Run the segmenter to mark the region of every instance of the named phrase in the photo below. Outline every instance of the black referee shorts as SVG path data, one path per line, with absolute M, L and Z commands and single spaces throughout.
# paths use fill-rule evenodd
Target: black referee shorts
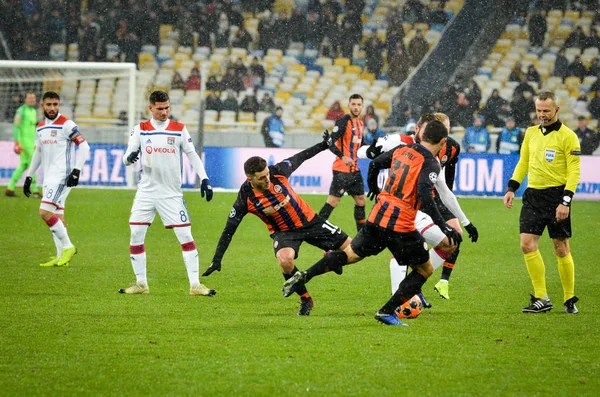
M 337 171 L 333 171 L 333 179 L 329 191 L 329 195 L 337 197 L 342 197 L 346 192 L 352 196 L 359 196 L 365 194 L 364 188 L 364 184 L 361 172 L 357 171 L 348 173 Z
M 295 258 L 297 258 L 301 244 L 306 242 L 325 251 L 334 250 L 339 249 L 347 239 L 348 235 L 337 226 L 317 215 L 310 223 L 300 228 L 276 232 L 271 235 L 274 241 L 273 246 L 275 255 L 281 248 L 293 248 L 295 251 Z
M 571 227 L 571 214 L 572 208 L 570 208 L 569 216 L 563 221 L 559 223 L 556 219 L 556 209 L 561 202 L 564 195 L 564 186 L 542 189 L 526 188 L 523 197 L 523 204 L 520 215 L 520 233 L 526 233 L 541 236 L 547 226 L 550 239 L 555 239 L 570 238 L 572 234 Z
M 363 227 L 354 238 L 351 243 L 352 250 L 358 255 L 363 258 L 376 255 L 388 248 L 400 265 L 405 265 L 410 266 L 423 264 L 428 261 L 429 255 L 425 241 L 421 235 L 417 230 L 410 232 L 402 233 L 382 228 L 372 223 L 367 221 Z

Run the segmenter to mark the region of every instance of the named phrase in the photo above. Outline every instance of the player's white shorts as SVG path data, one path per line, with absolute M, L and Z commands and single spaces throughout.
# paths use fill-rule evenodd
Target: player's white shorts
M 129 224 L 138 225 L 150 225 L 153 221 L 157 211 L 166 229 L 167 228 L 180 227 L 192 225 L 189 215 L 185 200 L 183 196 L 179 197 L 163 198 L 135 197 L 131 212 Z
M 434 223 L 431 217 L 422 211 L 418 211 L 415 220 L 415 225 L 417 229 L 421 234 L 430 246 L 435 247 L 446 237 L 439 227 Z
M 65 185 L 67 184 L 57 184 L 53 185 L 43 185 L 42 193 L 43 191 L 42 200 L 40 205 L 40 209 L 55 213 L 56 214 L 63 214 L 66 200 L 72 188 Z

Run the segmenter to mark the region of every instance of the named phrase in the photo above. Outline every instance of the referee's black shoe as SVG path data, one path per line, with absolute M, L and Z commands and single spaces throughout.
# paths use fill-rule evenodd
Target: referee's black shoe
M 537 298 L 530 294 L 531 298 L 529 306 L 522 309 L 522 313 L 540 313 L 549 311 L 554 307 L 549 299 L 543 299 Z

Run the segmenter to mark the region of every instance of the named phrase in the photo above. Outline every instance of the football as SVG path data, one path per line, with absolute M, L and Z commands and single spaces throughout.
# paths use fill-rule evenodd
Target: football
M 422 310 L 422 304 L 420 298 L 416 295 L 411 298 L 411 299 L 407 301 L 399 307 L 396 311 L 398 318 L 414 318 L 418 317 Z

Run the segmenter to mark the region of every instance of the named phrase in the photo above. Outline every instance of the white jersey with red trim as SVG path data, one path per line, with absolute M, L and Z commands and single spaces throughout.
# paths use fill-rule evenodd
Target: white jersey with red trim
M 36 145 L 39 149 L 42 157 L 42 163 L 44 175 L 43 185 L 53 185 L 64 184 L 75 164 L 75 146 L 79 143 L 78 139 L 83 140 L 79 132 L 78 126 L 71 120 L 59 113 L 55 119 L 51 120 L 46 118 L 37 125 L 36 130 Z
M 129 154 L 140 149 L 140 158 L 141 168 L 137 196 L 159 198 L 184 196 L 181 189 L 183 164 L 182 160 L 182 154 L 191 155 L 197 157 L 193 143 L 188 131 L 184 124 L 170 120 L 163 122 L 152 119 L 136 125 L 131 134 L 124 160 L 127 164 L 126 159 Z M 202 165 L 200 173 L 205 173 Z
M 387 135 L 378 139 L 375 144 L 376 147 L 380 147 L 382 152 L 386 152 L 400 145 L 415 144 L 414 135 L 396 134 L 390 134 L 392 135 Z M 367 158 L 367 150 L 369 147 L 369 145 L 363 145 L 357 152 L 357 156 L 364 159 Z

